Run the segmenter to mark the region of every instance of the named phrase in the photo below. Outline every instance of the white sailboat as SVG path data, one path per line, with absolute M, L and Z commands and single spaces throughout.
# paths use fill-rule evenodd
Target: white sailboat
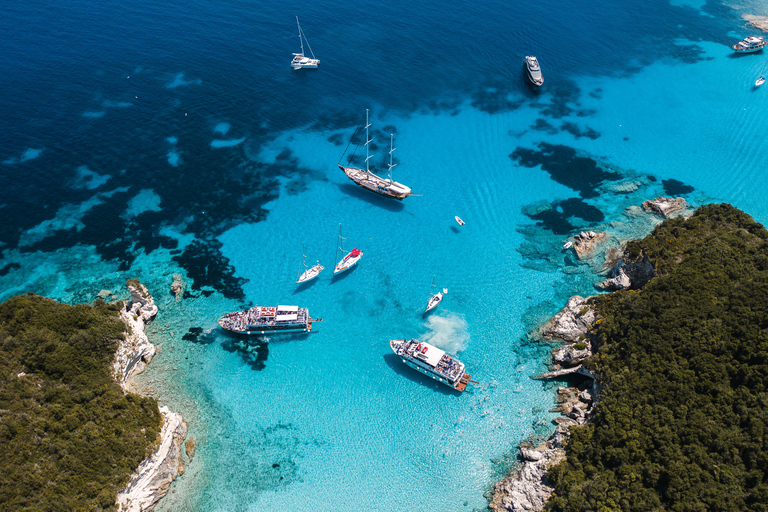
M 298 17 L 296 17 L 297 24 L 301 48 L 301 53 L 293 53 L 293 58 L 290 66 L 295 70 L 303 68 L 317 68 L 320 61 L 315 58 L 310 46 L 300 26 Z M 304 54 L 303 42 L 306 41 L 310 52 L 312 54 L 312 58 L 306 57 Z
M 306 256 L 304 250 L 304 243 L 302 243 L 302 266 L 299 270 L 299 275 L 296 281 L 297 284 L 303 283 L 309 281 L 316 278 L 324 268 L 318 261 L 316 265 L 310 268 L 309 269 L 306 263 Z M 302 268 L 304 269 L 302 273 Z
M 363 252 L 356 248 L 346 254 L 343 245 L 345 240 L 342 235 L 342 227 L 340 223 L 340 227 L 336 252 L 335 261 L 339 253 L 345 254 L 341 260 L 339 260 L 334 270 L 334 275 L 350 269 L 355 265 L 356 265 L 363 255 Z
M 400 200 L 411 195 L 411 188 L 401 183 L 392 180 L 391 175 L 391 170 L 395 165 L 392 164 L 393 141 L 393 135 L 391 135 L 391 143 L 389 168 L 390 176 L 386 179 L 379 176 L 370 171 L 369 161 L 372 156 L 369 152 L 369 145 L 372 141 L 369 136 L 369 129 L 371 125 L 369 122 L 369 112 L 366 108 L 365 144 L 366 152 L 365 165 L 365 169 L 353 167 L 344 167 L 339 162 L 338 166 L 349 178 L 359 186 L 365 189 L 383 196 Z
M 437 293 L 433 293 L 434 289 L 434 281 L 435 275 L 433 278 L 430 293 L 430 297 L 426 308 L 425 313 L 427 313 L 439 305 L 443 298 L 443 295 L 448 293 L 447 288 L 443 288 L 442 292 L 438 291 Z

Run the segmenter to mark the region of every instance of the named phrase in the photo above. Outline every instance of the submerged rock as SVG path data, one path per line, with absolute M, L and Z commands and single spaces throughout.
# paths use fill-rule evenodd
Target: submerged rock
M 184 285 L 181 274 L 173 274 L 173 281 L 171 285 L 171 291 L 175 297 L 177 303 L 181 299 L 183 290 L 184 289 Z
M 661 196 L 655 199 L 643 202 L 642 207 L 647 211 L 649 211 L 665 218 L 669 218 L 674 214 L 689 207 L 685 199 L 681 197 L 673 198 Z

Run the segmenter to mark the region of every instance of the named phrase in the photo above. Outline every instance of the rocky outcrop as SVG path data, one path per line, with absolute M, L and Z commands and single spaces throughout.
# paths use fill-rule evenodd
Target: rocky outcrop
M 580 363 L 592 355 L 591 346 L 589 340 L 585 340 L 585 341 L 563 346 L 552 350 L 552 364 L 561 367 L 571 367 Z
M 580 296 L 573 296 L 569 300 L 566 306 L 542 327 L 541 335 L 546 338 L 553 339 L 557 339 L 569 342 L 575 342 L 583 340 L 596 319 L 594 310 L 588 303 L 588 298 L 584 298 Z
M 586 231 L 574 236 L 574 243 L 573 248 L 576 254 L 579 259 L 584 259 L 592 257 L 595 250 L 609 239 L 609 235 L 605 232 L 596 233 L 593 231 Z
M 599 288 L 608 290 L 635 289 L 641 288 L 657 275 L 655 268 L 644 252 L 633 260 L 623 256 L 616 264 L 611 272 L 611 277 L 596 286 Z
M 564 446 L 569 436 L 567 428 L 559 426 L 548 441 L 535 447 L 527 446 L 520 446 L 520 455 L 524 460 L 521 467 L 511 475 L 496 484 L 489 507 L 493 512 L 542 510 L 553 491 L 546 477 L 547 469 L 561 462 L 565 457 Z
M 180 414 L 169 411 L 167 407 L 161 407 L 160 411 L 163 417 L 163 425 L 158 448 L 146 459 L 142 462 L 131 478 L 125 489 L 117 494 L 117 510 L 121 512 L 143 512 L 150 511 L 155 505 L 167 492 L 173 480 L 184 471 L 181 461 L 181 445 L 187 431 L 187 426 Z
M 185 470 L 181 462 L 181 444 L 187 432 L 187 426 L 180 414 L 172 412 L 166 407 L 160 407 L 163 423 L 158 446 L 152 454 L 142 462 L 131 478 L 126 488 L 118 494 L 116 504 L 118 511 L 133 512 L 149 512 L 167 492 L 173 480 Z M 132 296 L 119 315 L 128 329 L 116 352 L 113 368 L 113 376 L 126 393 L 130 391 L 130 378 L 136 374 L 140 373 L 156 354 L 156 348 L 148 339 L 145 333 L 145 325 L 156 316 L 158 309 L 146 287 L 133 278 L 126 283 Z
M 120 312 L 120 316 L 128 329 L 124 339 L 118 347 L 113 364 L 113 376 L 125 391 L 129 391 L 128 384 L 132 376 L 141 372 L 154 356 L 156 352 L 155 346 L 150 343 L 144 331 L 145 325 L 155 317 L 158 311 L 153 299 L 144 286 L 137 280 L 128 280 L 127 285 L 132 297 L 126 303 L 124 309 Z
M 681 197 L 675 198 L 671 198 L 662 196 L 655 199 L 643 202 L 642 206 L 645 210 L 665 218 L 669 218 L 674 214 L 688 208 L 688 204 L 685 199 Z

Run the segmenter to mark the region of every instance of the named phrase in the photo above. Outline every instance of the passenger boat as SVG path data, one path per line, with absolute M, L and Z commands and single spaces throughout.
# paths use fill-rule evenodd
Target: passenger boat
M 369 151 L 369 145 L 372 141 L 369 137 L 369 112 L 366 108 L 365 142 L 364 145 L 366 149 L 365 169 L 353 167 L 346 167 L 341 165 L 340 160 L 338 166 L 347 176 L 350 179 L 359 186 L 367 190 L 386 197 L 401 200 L 407 197 L 411 194 L 411 188 L 403 184 L 393 180 L 391 174 L 392 168 L 396 166 L 392 162 L 392 154 L 395 149 L 393 146 L 393 136 L 391 133 L 391 145 L 389 153 L 390 157 L 389 168 L 389 176 L 385 179 L 375 174 L 370 170 L 369 161 L 372 156 Z M 342 158 L 343 159 L 346 152 L 346 148 Z
M 447 354 L 442 350 L 430 344 L 411 339 L 412 340 L 390 340 L 390 346 L 394 353 L 400 357 L 405 364 L 443 384 L 463 392 L 470 381 L 470 375 L 465 373 L 465 366 L 455 358 Z
M 348 253 L 340 260 L 338 262 L 334 270 L 334 275 L 349 269 L 356 265 L 363 255 L 363 252 L 356 248 Z M 345 252 L 343 245 L 345 240 L 342 235 L 342 227 L 340 223 L 339 239 L 338 239 L 335 261 L 340 251 L 343 255 Z
M 296 17 L 301 48 L 301 53 L 293 53 L 293 58 L 291 62 L 291 67 L 295 70 L 303 68 L 317 68 L 319 64 L 320 60 L 315 58 L 307 40 L 307 43 L 309 50 L 312 55 L 312 59 L 304 55 L 303 42 L 306 41 L 306 38 L 300 26 L 298 17 Z
M 446 294 L 448 290 L 445 287 L 442 292 L 438 291 L 437 293 L 433 293 L 434 289 L 434 275 L 431 286 L 430 295 L 426 309 L 425 314 L 437 307 L 442 300 L 444 294 Z
M 219 325 L 224 329 L 236 333 L 249 335 L 286 333 L 291 332 L 311 332 L 313 321 L 322 321 L 322 318 L 311 319 L 307 308 L 300 308 L 296 306 L 279 305 L 275 307 L 268 307 L 254 306 L 247 310 L 228 313 L 218 320 Z
M 526 69 L 528 77 L 531 83 L 536 86 L 541 86 L 544 81 L 540 66 L 538 61 L 535 56 L 525 56 L 524 62 Z
M 299 270 L 299 275 L 296 281 L 297 285 L 298 284 L 310 281 L 313 279 L 315 279 L 324 268 L 318 261 L 316 265 L 310 268 L 309 269 L 306 263 L 306 257 L 304 251 L 304 245 L 302 242 L 302 257 L 303 255 L 302 263 L 304 271 L 302 273 L 302 266 Z
M 766 45 L 766 41 L 761 37 L 753 36 L 749 36 L 743 40 L 731 46 L 738 53 L 750 53 L 759 51 L 763 49 Z

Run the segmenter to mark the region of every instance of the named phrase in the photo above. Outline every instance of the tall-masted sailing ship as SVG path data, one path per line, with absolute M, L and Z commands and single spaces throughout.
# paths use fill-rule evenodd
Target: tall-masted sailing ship
M 366 149 L 365 169 L 353 167 L 348 167 L 342 166 L 339 162 L 338 166 L 349 178 L 359 186 L 365 189 L 383 196 L 399 200 L 403 199 L 411 194 L 411 188 L 401 183 L 394 181 L 391 176 L 392 168 L 396 166 L 392 161 L 392 154 L 395 149 L 393 146 L 393 135 L 391 135 L 389 171 L 389 178 L 383 178 L 370 171 L 369 161 L 372 156 L 369 150 L 369 145 L 372 141 L 369 136 L 369 129 L 371 125 L 369 122 L 369 112 L 366 108 L 365 142 L 364 145 Z

